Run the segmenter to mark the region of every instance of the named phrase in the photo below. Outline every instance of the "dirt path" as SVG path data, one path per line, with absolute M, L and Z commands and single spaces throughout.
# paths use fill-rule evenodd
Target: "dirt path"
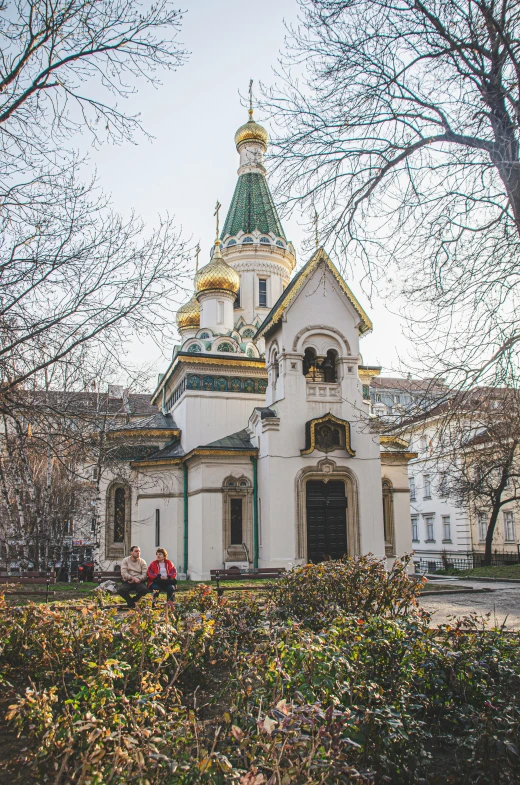
M 511 584 L 499 582 L 488 583 L 473 581 L 456 582 L 456 589 L 470 586 L 476 589 L 490 588 L 494 591 L 484 593 L 447 595 L 441 595 L 437 597 L 433 595 L 421 598 L 420 603 L 424 609 L 433 612 L 432 624 L 436 625 L 446 623 L 453 616 L 459 617 L 475 612 L 480 615 L 490 614 L 490 624 L 502 625 L 505 621 L 506 628 L 512 630 L 520 630 L 520 584 Z

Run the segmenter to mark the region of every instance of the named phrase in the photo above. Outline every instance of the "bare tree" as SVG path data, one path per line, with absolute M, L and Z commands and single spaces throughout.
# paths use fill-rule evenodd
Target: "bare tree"
M 439 423 L 434 440 L 435 466 L 442 496 L 451 498 L 457 506 L 469 510 L 472 515 L 485 514 L 487 518 L 484 564 L 491 565 L 493 541 L 500 512 L 505 505 L 520 500 L 520 391 L 515 384 L 507 388 L 495 389 L 483 388 L 474 390 L 451 401 L 449 405 L 444 404 L 437 414 Z
M 274 162 L 280 177 L 280 193 L 288 209 L 297 204 L 322 215 L 322 237 L 331 239 L 341 256 L 358 254 L 373 280 L 385 276 L 414 302 L 414 319 L 418 320 L 420 303 L 427 307 L 420 351 L 439 357 L 439 370 L 470 385 L 484 376 L 501 355 L 520 341 L 517 304 L 520 220 L 519 93 L 520 59 L 520 17 L 515 0 L 471 0 L 462 4 L 456 0 L 299 0 L 302 18 L 291 32 L 277 87 L 266 91 L 265 104 L 278 123 L 279 133 L 274 142 Z
M 108 137 L 118 141 L 130 138 L 141 125 L 139 117 L 126 115 L 115 101 L 136 91 L 136 83 L 144 79 L 158 85 L 158 71 L 177 69 L 184 61 L 187 53 L 176 43 L 182 16 L 169 0 L 161 0 L 153 4 L 127 0 L 52 0 L 6 0 L 1 9 L 0 28 L 0 138 L 4 166 L 13 164 L 13 158 L 21 155 L 32 167 L 37 155 L 47 156 L 49 152 L 59 150 L 64 137 L 88 130 L 98 142 Z
M 94 181 L 81 182 L 81 161 L 67 143 L 78 132 L 89 132 L 94 142 L 130 140 L 141 127 L 139 118 L 125 114 L 117 103 L 136 90 L 140 80 L 157 84 L 160 70 L 178 68 L 186 56 L 176 41 L 182 15 L 167 0 L 143 5 L 132 0 L 57 0 L 53 2 L 6 2 L 0 18 L 0 357 L 1 409 L 10 413 L 13 397 L 16 411 L 25 404 L 16 397 L 20 386 L 42 381 L 41 372 L 70 357 L 86 344 L 92 354 L 104 352 L 120 358 L 130 333 L 146 331 L 158 340 L 171 325 L 171 303 L 182 281 L 186 247 L 169 218 L 150 232 L 135 215 L 126 220 L 115 214 Z

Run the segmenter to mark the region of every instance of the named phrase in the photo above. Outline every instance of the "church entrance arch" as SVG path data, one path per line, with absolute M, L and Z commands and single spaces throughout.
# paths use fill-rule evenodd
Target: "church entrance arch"
M 345 555 L 356 557 L 360 555 L 361 549 L 358 502 L 358 486 L 356 474 L 348 467 L 339 465 L 332 459 L 324 458 L 315 465 L 303 468 L 297 473 L 295 482 L 297 519 L 296 524 L 296 557 L 304 561 L 321 561 L 327 558 L 340 558 Z
M 341 480 L 331 480 L 327 482 L 320 480 L 307 480 L 306 487 L 307 537 L 307 560 L 316 564 L 326 559 L 339 559 L 347 555 L 347 508 L 348 502 L 345 490 L 345 482 Z

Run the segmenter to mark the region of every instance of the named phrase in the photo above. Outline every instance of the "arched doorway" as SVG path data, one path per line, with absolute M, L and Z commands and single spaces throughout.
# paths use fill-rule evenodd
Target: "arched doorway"
M 348 553 L 347 532 L 347 498 L 344 480 L 330 480 L 326 481 L 313 479 L 306 482 L 307 560 L 316 563 L 328 559 L 340 559 Z

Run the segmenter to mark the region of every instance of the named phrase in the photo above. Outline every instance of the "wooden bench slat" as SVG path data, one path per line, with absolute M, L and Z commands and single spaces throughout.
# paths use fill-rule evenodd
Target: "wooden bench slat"
M 17 576 L 10 576 L 6 577 L 2 576 L 0 579 L 0 583 L 14 583 L 30 585 L 37 584 L 50 584 L 56 582 L 46 578 L 25 578 Z

